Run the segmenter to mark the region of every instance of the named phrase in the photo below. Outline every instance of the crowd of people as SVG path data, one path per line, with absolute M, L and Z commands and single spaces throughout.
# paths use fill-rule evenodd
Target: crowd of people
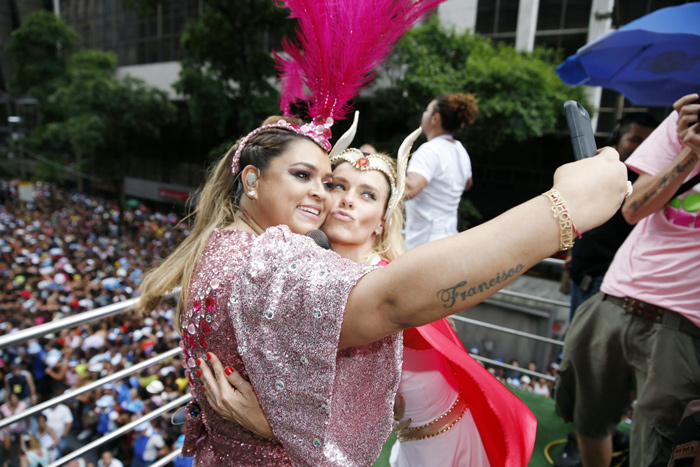
M 164 256 L 188 234 L 187 226 L 177 215 L 156 213 L 143 205 L 122 213 L 115 202 L 66 190 L 52 184 L 36 183 L 33 187 L 33 200 L 21 201 L 17 182 L 0 183 L 0 331 L 5 335 L 134 297 L 144 269 L 159 258 Z M 180 337 L 173 324 L 174 304 L 165 302 L 145 318 L 130 311 L 1 350 L 0 367 L 4 383 L 0 389 L 1 411 L 4 418 L 56 396 L 71 392 L 91 382 L 176 347 Z M 178 357 L 124 379 L 76 396 L 27 420 L 17 422 L 1 430 L 4 463 L 23 457 L 33 466 L 38 458 L 54 460 L 70 452 L 69 436 L 84 444 L 96 437 L 105 435 L 183 394 L 189 385 Z M 100 466 L 141 465 L 165 453 L 174 446 L 181 432 L 181 426 L 170 424 L 170 417 L 163 417 L 129 435 L 101 448 Z

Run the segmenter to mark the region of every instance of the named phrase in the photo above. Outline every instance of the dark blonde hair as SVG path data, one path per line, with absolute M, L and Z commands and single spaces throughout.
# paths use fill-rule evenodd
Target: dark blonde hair
M 242 138 L 237 141 L 215 165 L 210 168 L 205 181 L 193 198 L 196 207 L 187 218 L 193 218 L 191 233 L 158 267 L 147 272 L 139 287 L 140 299 L 135 308 L 146 313 L 154 309 L 165 295 L 178 286 L 181 287 L 175 325 L 179 322 L 179 314 L 187 302 L 189 284 L 197 262 L 203 252 L 211 233 L 217 228 L 223 228 L 235 221 L 242 185 L 239 177 L 232 174 L 232 159 Z M 249 139 L 241 154 L 240 161 L 241 169 L 249 165 L 256 167 L 261 171 L 265 171 L 273 159 L 282 155 L 294 141 L 309 139 L 305 136 L 280 128 L 271 128 L 262 131 Z M 278 120 L 283 117 L 269 117 Z
M 436 97 L 436 111 L 440 114 L 442 122 L 442 126 L 444 130 L 454 133 L 465 128 L 474 123 L 479 111 L 477 100 L 475 94 L 455 93 L 457 94 L 443 95 Z

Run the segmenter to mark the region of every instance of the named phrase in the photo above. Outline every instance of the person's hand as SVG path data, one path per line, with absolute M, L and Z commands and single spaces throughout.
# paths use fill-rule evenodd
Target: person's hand
M 216 355 L 212 353 L 207 353 L 209 365 L 201 359 L 197 360 L 199 369 L 197 373 L 204 386 L 204 392 L 210 406 L 222 417 L 240 425 L 263 438 L 270 439 L 276 439 L 271 427 L 263 412 L 256 395 L 251 386 L 242 376 L 231 367 L 224 368 Z
M 689 127 L 683 139 L 684 144 L 689 147 L 695 152 L 698 157 L 700 157 L 700 123 L 697 123 L 690 127 Z
M 570 215 L 579 231 L 585 232 L 602 224 L 612 217 L 622 204 L 627 190 L 627 171 L 625 165 L 620 161 L 618 152 L 609 146 L 598 150 L 598 155 L 561 166 L 556 171 L 554 175 L 554 186 L 564 198 Z
M 700 104 L 694 103 L 699 97 L 697 93 L 686 95 L 676 101 L 673 106 L 679 115 L 677 122 L 678 138 L 684 142 L 690 128 L 698 122 L 698 114 L 700 111 Z M 693 150 L 697 152 L 697 148 Z

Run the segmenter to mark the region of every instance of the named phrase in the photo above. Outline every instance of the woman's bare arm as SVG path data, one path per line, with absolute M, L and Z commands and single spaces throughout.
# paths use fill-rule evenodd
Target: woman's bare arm
M 431 322 L 474 305 L 489 297 L 533 266 L 559 249 L 559 225 L 552 212 L 550 200 L 543 196 L 539 196 L 480 226 L 450 237 L 421 246 L 408 252 L 387 266 L 369 273 L 359 281 L 349 296 L 344 319 L 339 348 L 345 348 L 365 344 L 402 330 Z M 598 156 L 562 166 L 555 175 L 554 186 L 565 199 L 570 213 L 579 230 L 583 232 L 602 224 L 620 208 L 626 189 L 626 169 L 613 149 L 607 148 Z

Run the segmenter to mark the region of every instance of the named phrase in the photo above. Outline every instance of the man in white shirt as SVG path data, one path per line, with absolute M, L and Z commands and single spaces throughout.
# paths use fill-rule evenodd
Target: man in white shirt
M 67 441 L 67 435 L 70 431 L 74 419 L 70 408 L 63 404 L 58 404 L 57 406 L 43 410 L 42 414 L 46 416 L 47 424 L 54 432 L 59 441 L 57 449 L 58 449 L 60 455 L 66 447 Z

